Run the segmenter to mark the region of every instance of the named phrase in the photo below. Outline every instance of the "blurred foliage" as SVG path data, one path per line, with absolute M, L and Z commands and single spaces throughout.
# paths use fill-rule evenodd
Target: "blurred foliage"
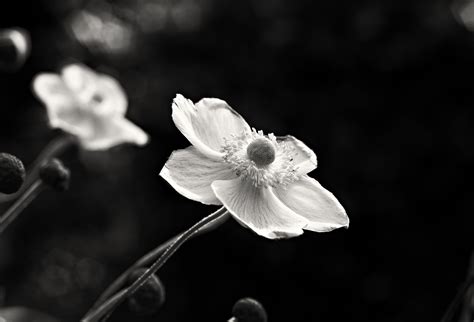
M 32 54 L 18 73 L 0 73 L 0 150 L 17 155 L 28 165 L 56 133 L 48 129 L 44 107 L 31 95 L 31 79 L 39 72 L 54 71 L 70 61 L 80 61 L 117 78 L 130 96 L 128 117 L 151 135 L 152 142 L 143 149 L 125 145 L 105 152 L 68 152 L 62 159 L 72 173 L 70 190 L 62 195 L 49 190 L 33 203 L 0 239 L 0 280 L 4 305 L 33 307 L 57 317 L 62 321 L 78 321 L 102 290 L 124 269 L 151 248 L 192 224 L 215 209 L 184 199 L 157 175 L 172 150 L 189 145 L 170 120 L 171 101 L 177 92 L 198 101 L 201 97 L 217 97 L 229 101 L 254 127 L 280 135 L 293 134 L 316 150 L 320 166 L 312 175 L 337 196 L 351 217 L 351 228 L 327 234 L 306 233 L 300 238 L 275 242 L 261 238 L 231 221 L 212 233 L 189 242 L 159 273 L 167 288 L 167 301 L 162 310 L 150 318 L 134 317 L 124 304 L 109 321 L 181 321 L 196 320 L 221 321 L 230 317 L 234 300 L 248 295 L 264 302 L 270 321 L 432 321 L 440 318 L 464 277 L 472 245 L 473 209 L 469 179 L 473 162 L 474 36 L 469 30 L 467 2 L 371 0 L 358 1 L 160 0 L 121 1 L 41 0 L 9 2 L 9 8 L 0 10 L 0 28 L 20 27 L 31 32 Z

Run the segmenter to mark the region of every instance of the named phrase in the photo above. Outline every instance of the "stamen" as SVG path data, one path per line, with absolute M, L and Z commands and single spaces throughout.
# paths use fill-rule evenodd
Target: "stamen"
M 244 132 L 239 135 L 233 135 L 224 139 L 225 143 L 222 149 L 224 153 L 224 161 L 228 163 L 232 168 L 236 175 L 251 181 L 255 187 L 269 187 L 284 186 L 299 179 L 296 173 L 297 168 L 294 164 L 294 159 L 296 152 L 293 147 L 289 146 L 286 142 L 278 142 L 273 134 L 265 136 L 261 130 L 257 132 L 254 128 L 251 132 Z

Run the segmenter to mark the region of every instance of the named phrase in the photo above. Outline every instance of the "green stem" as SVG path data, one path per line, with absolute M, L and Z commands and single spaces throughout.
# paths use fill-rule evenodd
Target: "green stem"
M 68 134 L 64 134 L 56 138 L 49 143 L 40 153 L 33 163 L 29 168 L 27 176 L 22 186 L 16 193 L 7 195 L 0 194 L 0 203 L 4 203 L 12 201 L 18 198 L 22 193 L 28 189 L 33 182 L 38 178 L 40 166 L 52 158 L 61 154 L 75 143 L 76 143 L 76 138 Z
M 130 274 L 138 268 L 140 268 L 148 266 L 158 259 L 161 254 L 172 244 L 177 240 L 182 233 L 181 233 L 163 243 L 145 255 L 137 261 L 132 265 L 118 277 L 115 281 L 110 284 L 107 288 L 99 297 L 91 308 L 88 313 L 97 307 L 123 287 L 126 283 Z M 229 213 L 225 212 L 225 214 L 207 225 L 203 227 L 192 236 L 192 238 L 203 234 L 213 230 L 222 224 L 230 217 Z
M 206 227 L 209 224 L 227 215 L 227 210 L 223 207 L 210 215 L 204 218 L 173 240 L 162 254 L 141 277 L 140 277 L 129 287 L 117 293 L 91 312 L 82 319 L 82 322 L 95 322 L 100 320 L 104 316 L 109 314 L 128 297 L 132 295 L 141 287 L 145 284 L 148 278 L 154 274 L 157 270 L 163 266 L 166 262 L 181 246 L 201 229 Z
M 10 225 L 29 204 L 39 195 L 42 190 L 46 187 L 40 179 L 37 179 L 15 202 L 4 214 L 0 219 L 0 234 Z

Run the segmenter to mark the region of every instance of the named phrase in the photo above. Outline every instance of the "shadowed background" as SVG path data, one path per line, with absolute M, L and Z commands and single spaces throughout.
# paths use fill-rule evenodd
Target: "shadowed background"
M 10 8 L 0 10 L 0 27 L 24 27 L 32 36 L 32 54 L 18 73 L 0 73 L 0 151 L 17 155 L 28 165 L 57 132 L 48 129 L 45 108 L 31 95 L 31 80 L 38 72 L 55 71 L 69 62 L 81 62 L 117 78 L 129 95 L 128 117 L 151 135 L 151 143 L 143 148 L 125 145 L 103 152 L 70 151 L 61 158 L 72 171 L 71 189 L 66 194 L 49 191 L 41 195 L 0 238 L 0 304 L 28 306 L 48 313 L 64 321 L 77 321 L 107 285 L 141 255 L 216 209 L 185 199 L 157 175 L 172 151 L 190 145 L 171 120 L 171 102 L 177 92 L 195 101 L 203 97 L 221 97 L 244 116 L 252 127 L 279 135 L 292 134 L 315 150 L 320 166 L 311 174 L 338 197 L 351 219 L 351 228 L 323 234 L 308 232 L 294 240 L 272 241 L 257 236 L 231 219 L 217 230 L 187 243 L 158 274 L 166 286 L 167 302 L 161 311 L 150 318 L 135 317 L 123 305 L 109 321 L 224 321 L 231 317 L 231 307 L 238 298 L 252 296 L 264 303 L 271 321 L 434 321 L 441 317 L 466 274 L 473 233 L 471 165 L 473 160 L 474 50 L 474 6 L 471 2 L 425 1 L 335 1 L 127 0 L 115 1 L 10 1 Z

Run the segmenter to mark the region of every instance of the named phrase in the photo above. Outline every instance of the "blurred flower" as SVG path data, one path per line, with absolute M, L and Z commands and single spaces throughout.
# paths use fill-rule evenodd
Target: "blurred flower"
M 46 106 L 51 127 L 61 129 L 77 137 L 83 148 L 90 150 L 103 150 L 125 142 L 143 145 L 147 143 L 148 137 L 145 132 L 125 118 L 125 114 L 127 107 L 127 99 L 123 90 L 116 80 L 106 75 L 96 73 L 86 66 L 73 64 L 65 67 L 60 75 L 49 73 L 40 74 L 34 79 L 33 86 L 34 92 Z
M 21 67 L 24 63 L 29 55 L 30 51 L 31 45 L 30 37 L 27 31 L 19 28 L 13 29 L 6 29 L 0 30 L 0 69 L 9 71 L 13 71 Z
M 206 204 L 219 205 L 223 204 L 238 222 L 267 238 L 286 238 L 303 234 L 303 229 L 321 232 L 326 232 L 338 228 L 348 226 L 349 220 L 344 209 L 333 195 L 306 174 L 316 168 L 317 162 L 315 153 L 303 143 L 292 136 L 277 137 L 272 134 L 266 135 L 249 127 L 245 120 L 224 101 L 213 98 L 204 98 L 196 104 L 178 94 L 174 101 L 172 117 L 177 127 L 193 145 L 186 149 L 174 151 L 159 174 L 180 193 L 186 197 Z
M 70 19 L 69 26 L 73 34 L 79 42 L 93 51 L 117 54 L 123 53 L 132 48 L 134 34 L 131 28 L 121 20 L 107 11 L 96 9 L 96 12 L 84 10 L 76 12 Z
M 470 0 L 457 0 L 452 2 L 451 6 L 451 10 L 456 20 L 467 29 L 472 32 L 474 29 L 474 1 Z
M 0 309 L 0 322 L 33 322 L 31 321 L 38 322 L 57 322 L 59 321 L 52 317 L 38 311 L 31 309 L 23 307 L 7 307 Z

